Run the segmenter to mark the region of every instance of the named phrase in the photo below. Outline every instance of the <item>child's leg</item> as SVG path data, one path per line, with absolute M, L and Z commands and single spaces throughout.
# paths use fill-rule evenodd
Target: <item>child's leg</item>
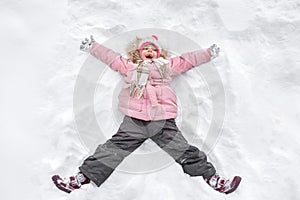
M 52 179 L 54 183 L 59 189 L 68 193 L 72 192 L 75 189 L 79 189 L 81 186 L 90 182 L 90 180 L 94 182 L 98 187 L 109 177 L 116 167 L 120 164 L 122 160 L 142 144 L 148 137 L 145 125 L 146 121 L 135 119 L 125 116 L 123 121 L 117 133 L 110 139 L 103 144 L 99 145 L 93 155 L 84 160 L 83 164 L 79 167 L 80 171 L 79 173 L 73 176 L 66 178 L 62 178 L 58 175 L 54 175 Z
M 93 155 L 89 156 L 83 163 L 79 168 L 81 172 L 91 180 L 98 186 L 99 186 L 109 177 L 116 167 L 120 164 L 122 160 L 136 149 L 148 138 L 144 124 L 142 120 L 135 119 L 125 116 L 124 120 L 120 126 L 118 132 L 114 135 L 108 141 L 103 144 L 99 145 Z
M 188 143 L 179 130 L 176 125 L 175 120 L 166 120 L 166 121 L 163 127 L 160 132 L 159 132 L 150 138 L 161 147 L 165 151 L 171 156 L 175 159 L 175 161 L 181 165 L 185 173 L 189 174 L 191 176 L 202 176 L 209 185 L 214 189 L 218 191 L 223 193 L 228 194 L 236 190 L 241 180 L 242 177 L 236 176 L 231 180 L 226 179 L 216 174 L 216 170 L 210 162 L 207 162 L 207 158 L 204 152 L 200 151 L 197 147 L 190 145 Z
M 152 140 L 165 151 L 171 156 L 175 159 L 175 161 L 181 165 L 183 169 L 183 171 L 191 176 L 202 176 L 203 178 L 207 178 L 212 176 L 216 173 L 215 169 L 211 163 L 207 162 L 207 158 L 204 152 L 200 151 L 197 147 L 190 145 L 181 133 L 177 127 L 174 119 L 166 120 L 165 124 L 161 131 L 157 134 L 151 137 Z

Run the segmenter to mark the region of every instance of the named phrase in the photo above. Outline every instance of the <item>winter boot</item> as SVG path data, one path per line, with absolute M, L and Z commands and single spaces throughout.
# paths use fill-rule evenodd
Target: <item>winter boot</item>
M 231 180 L 226 179 L 222 177 L 217 174 L 213 175 L 213 176 L 206 179 L 205 180 L 208 184 L 210 186 L 214 189 L 222 193 L 228 194 L 234 192 L 237 188 L 239 185 L 241 181 L 241 177 L 237 176 L 236 176 Z
M 68 178 L 63 178 L 63 179 L 58 175 L 56 175 L 52 176 L 52 179 L 57 188 L 65 192 L 70 193 L 74 190 L 77 189 L 79 189 L 82 185 L 90 183 L 90 179 L 86 177 L 83 173 L 79 172 L 74 176 L 72 176 Z

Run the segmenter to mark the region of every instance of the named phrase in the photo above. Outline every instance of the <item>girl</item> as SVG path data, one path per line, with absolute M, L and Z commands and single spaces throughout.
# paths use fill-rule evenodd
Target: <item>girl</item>
M 189 144 L 183 136 L 175 123 L 175 119 L 177 115 L 177 109 L 176 96 L 173 90 L 168 85 L 173 77 L 194 67 L 209 61 L 219 55 L 219 49 L 215 44 L 207 49 L 190 52 L 173 58 L 168 58 L 166 51 L 162 50 L 158 42 L 158 38 L 154 35 L 151 37 L 142 39 L 138 38 L 129 45 L 128 50 L 129 59 L 123 57 L 119 54 L 108 48 L 95 42 L 92 36 L 82 42 L 80 49 L 89 52 L 94 56 L 110 66 L 114 70 L 120 73 L 125 78 L 125 84 L 119 95 L 119 109 L 125 116 L 116 134 L 110 139 L 103 144 L 99 145 L 93 155 L 89 156 L 82 164 L 79 168 L 79 172 L 75 175 L 67 178 L 62 178 L 58 175 L 54 175 L 52 179 L 55 185 L 62 191 L 69 193 L 85 184 L 93 182 L 99 187 L 111 174 L 114 170 L 122 161 L 127 156 L 140 146 L 143 142 L 149 138 L 153 140 L 156 144 L 173 157 L 176 162 L 182 166 L 184 172 L 192 176 L 202 176 L 208 185 L 214 189 L 222 193 L 228 194 L 236 190 L 242 178 L 237 176 L 230 180 L 218 175 L 213 165 L 207 161 L 206 155 L 196 147 Z

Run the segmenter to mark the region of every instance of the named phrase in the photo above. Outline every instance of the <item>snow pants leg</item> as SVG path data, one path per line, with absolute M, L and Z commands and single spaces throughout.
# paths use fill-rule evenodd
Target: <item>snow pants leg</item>
M 152 140 L 172 157 L 173 157 L 175 161 L 181 165 L 183 169 L 183 171 L 191 176 L 202 176 L 203 178 L 207 178 L 212 176 L 217 172 L 213 166 L 210 162 L 207 162 L 207 157 L 204 152 L 200 151 L 197 147 L 190 145 L 181 133 L 178 128 L 174 119 L 169 119 L 171 120 L 166 120 L 165 124 L 162 130 L 158 133 L 151 137 Z
M 132 118 L 125 116 L 123 121 L 120 126 L 116 134 L 112 136 L 112 138 L 108 140 L 103 144 L 99 145 L 93 155 L 89 156 L 78 169 L 91 180 L 98 186 L 99 186 L 111 175 L 114 170 L 122 161 L 122 160 L 136 149 L 148 138 L 145 123 L 145 121 Z

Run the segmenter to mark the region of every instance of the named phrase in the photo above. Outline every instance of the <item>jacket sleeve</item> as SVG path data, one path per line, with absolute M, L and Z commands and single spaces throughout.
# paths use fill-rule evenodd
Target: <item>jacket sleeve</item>
M 211 57 L 210 51 L 209 48 L 204 50 L 199 50 L 183 54 L 181 56 L 173 57 L 175 58 L 170 58 L 170 66 L 173 72 L 173 75 L 177 75 L 184 72 L 189 70 L 194 67 L 210 61 Z
M 103 62 L 110 66 L 113 70 L 118 72 L 123 75 L 126 74 L 128 65 L 128 59 L 126 59 L 119 54 L 108 48 L 103 46 L 103 45 L 96 43 L 94 43 L 91 48 L 90 53 L 92 55 Z

